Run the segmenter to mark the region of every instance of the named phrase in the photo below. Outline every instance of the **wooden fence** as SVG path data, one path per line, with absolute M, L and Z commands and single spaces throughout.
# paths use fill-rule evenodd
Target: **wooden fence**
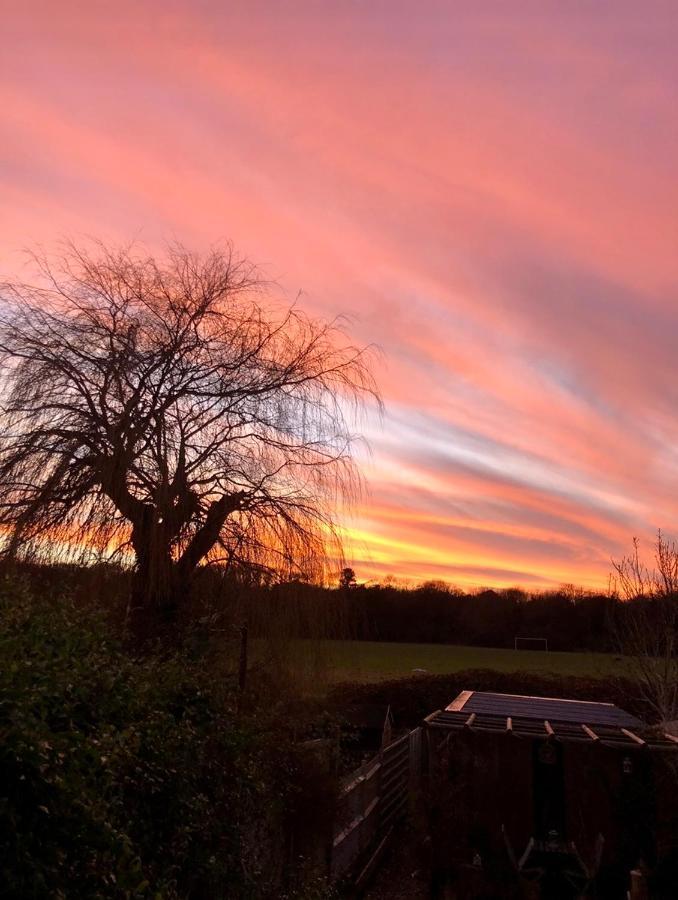
M 384 843 L 392 827 L 406 811 L 410 794 L 421 773 L 422 728 L 417 728 L 385 747 L 374 757 L 344 779 L 341 788 L 337 814 L 335 819 L 330 857 L 330 874 L 332 878 L 339 878 L 354 870 L 360 863 L 369 864 L 369 860 Z

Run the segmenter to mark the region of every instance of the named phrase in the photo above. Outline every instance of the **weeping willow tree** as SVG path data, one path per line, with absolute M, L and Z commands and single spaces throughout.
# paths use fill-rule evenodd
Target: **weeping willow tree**
M 131 609 L 170 614 L 188 600 L 196 567 L 209 563 L 248 567 L 274 578 L 320 578 L 329 559 L 340 550 L 336 514 L 360 484 L 353 460 L 355 414 L 366 400 L 380 402 L 370 367 L 370 348 L 353 347 L 340 325 L 314 320 L 296 307 L 276 306 L 256 269 L 226 248 L 201 256 L 172 245 L 161 260 L 133 249 L 69 245 L 56 261 L 36 255 L 37 285 L 4 284 L 0 304 L 1 423 L 0 436 L 0 518 L 5 554 L 88 558 L 118 554 L 135 565 Z

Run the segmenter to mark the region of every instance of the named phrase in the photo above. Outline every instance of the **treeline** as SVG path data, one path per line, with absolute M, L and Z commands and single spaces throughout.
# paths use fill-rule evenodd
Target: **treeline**
M 257 584 L 215 569 L 203 569 L 198 573 L 191 603 L 184 608 L 192 622 L 222 629 L 225 637 L 234 638 L 240 625 L 247 624 L 252 637 L 297 638 L 327 638 L 403 642 L 447 643 L 507 648 L 513 647 L 515 637 L 547 638 L 549 650 L 615 651 L 619 646 L 613 634 L 624 629 L 624 621 L 638 601 L 623 602 L 607 593 L 589 592 L 569 585 L 553 591 L 529 592 L 514 588 L 465 592 L 442 582 L 429 582 L 417 587 L 386 585 L 323 587 L 299 581 L 270 585 Z M 20 572 L 39 595 L 55 598 L 61 594 L 93 604 L 118 620 L 123 620 L 130 587 L 130 573 L 109 564 L 92 567 L 23 565 Z
M 467 593 L 441 585 L 425 584 L 418 588 L 408 590 L 389 587 L 353 588 L 349 600 L 360 637 L 378 640 L 452 643 L 498 647 L 513 647 L 515 637 L 546 638 L 551 650 L 604 650 L 610 648 L 610 620 L 617 604 L 606 595 L 590 594 L 570 588 L 557 591 L 529 594 L 517 589 L 489 590 Z
M 547 638 L 549 649 L 606 651 L 615 650 L 614 627 L 625 614 L 627 605 L 606 594 L 588 592 L 568 586 L 554 591 L 528 593 L 519 589 L 485 590 L 468 593 L 440 583 L 429 583 L 412 589 L 388 585 L 346 587 L 342 589 L 328 589 L 300 583 L 273 586 L 249 598 L 249 617 L 257 632 L 264 632 L 272 621 L 287 634 L 302 637 L 345 637 L 359 640 L 464 644 L 505 648 L 513 648 L 515 637 Z

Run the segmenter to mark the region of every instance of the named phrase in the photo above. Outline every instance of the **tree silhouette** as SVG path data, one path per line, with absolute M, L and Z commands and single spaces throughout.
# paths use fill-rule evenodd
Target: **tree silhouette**
M 132 609 L 172 611 L 188 597 L 192 573 L 204 561 L 257 566 L 291 578 L 300 571 L 318 573 L 335 538 L 336 505 L 350 497 L 358 482 L 351 454 L 355 438 L 346 418 L 366 399 L 379 400 L 369 363 L 369 350 L 351 346 L 340 326 L 311 319 L 296 307 L 281 309 L 273 303 L 255 268 L 226 248 L 201 257 L 173 244 L 161 260 L 127 249 L 83 248 L 70 244 L 55 263 L 44 256 L 32 257 L 39 267 L 40 285 L 3 285 L 0 330 L 3 399 L 0 444 L 0 523 L 7 535 L 4 553 L 61 556 L 121 553 L 135 562 Z
M 356 578 L 355 571 L 349 567 L 344 567 L 341 571 L 339 579 L 339 587 L 344 590 L 348 590 L 356 586 Z
M 646 565 L 640 557 L 640 542 L 634 538 L 632 552 L 613 563 L 614 571 L 611 581 L 611 588 L 624 602 L 622 615 L 619 610 L 612 627 L 620 650 L 625 654 L 627 670 L 633 677 L 652 716 L 664 722 L 674 722 L 678 717 L 678 545 L 658 531 L 654 547 L 654 565 Z

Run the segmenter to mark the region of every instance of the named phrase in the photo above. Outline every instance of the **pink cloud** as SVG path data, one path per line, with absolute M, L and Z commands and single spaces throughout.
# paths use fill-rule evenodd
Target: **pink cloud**
M 218 3 L 116 4 L 115 16 L 106 4 L 36 2 L 8 14 L 0 100 L 3 112 L 0 158 L 0 268 L 5 275 L 19 271 L 18 247 L 79 232 L 124 239 L 137 235 L 152 246 L 175 236 L 199 247 L 225 237 L 261 263 L 291 297 L 303 288 L 306 303 L 322 314 L 352 313 L 355 334 L 384 348 L 379 376 L 389 411 L 382 429 L 369 422 L 376 455 L 364 464 L 373 499 L 353 524 L 356 559 L 367 571 L 480 582 L 559 580 L 604 584 L 611 554 L 620 552 L 634 530 L 644 534 L 675 521 L 676 366 L 672 335 L 677 331 L 678 144 L 676 22 L 668 4 L 619 4 L 612 18 L 604 7 L 527 3 L 510 10 L 501 2 L 451 11 L 448 4 L 431 2 L 413 12 L 411 4 Z

